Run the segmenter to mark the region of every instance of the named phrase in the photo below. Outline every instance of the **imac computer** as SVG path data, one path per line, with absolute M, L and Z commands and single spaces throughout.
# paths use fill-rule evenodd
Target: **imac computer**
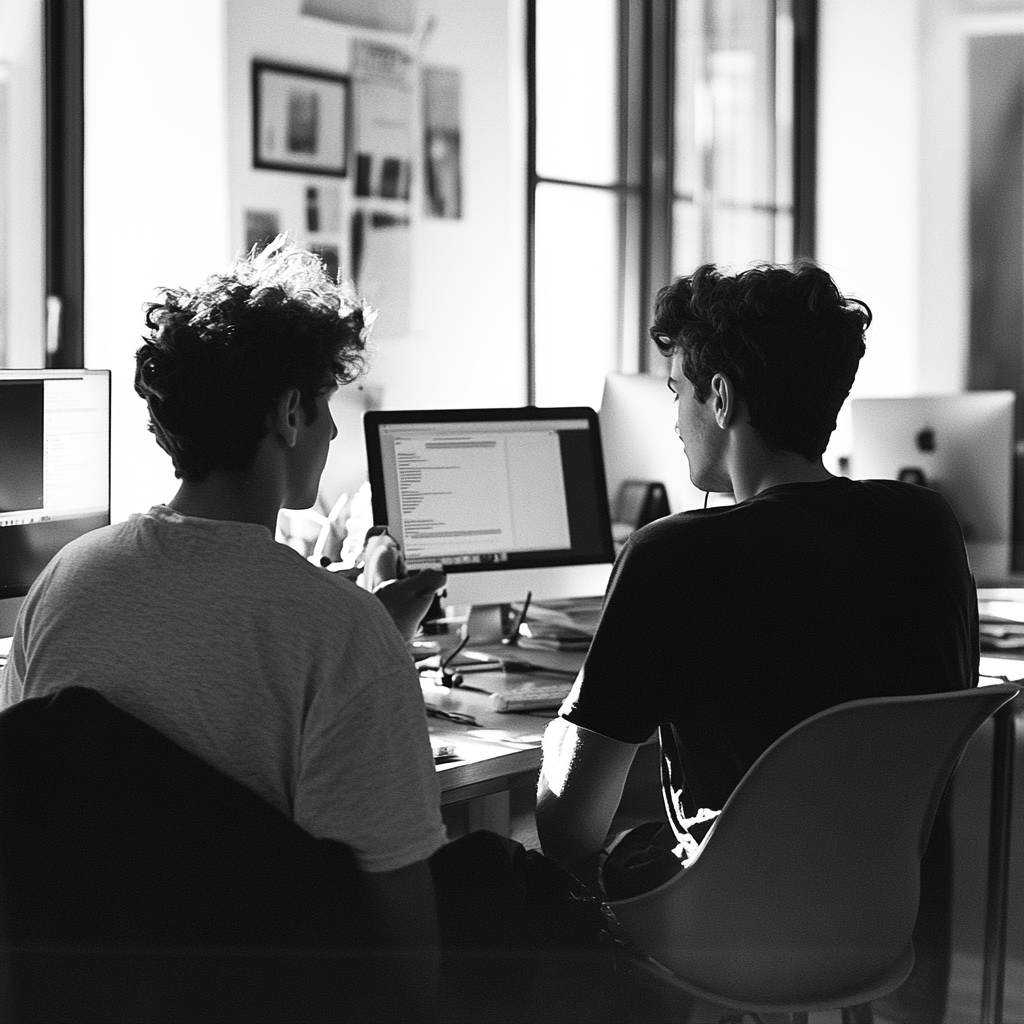
M 0 636 L 10 636 L 20 601 L 49 560 L 67 542 L 110 522 L 110 371 L 68 370 L 0 370 Z
M 606 375 L 599 415 L 609 500 L 614 520 L 618 512 L 624 484 L 643 481 L 662 484 L 666 489 L 669 509 L 672 513 L 703 507 L 705 494 L 691 483 L 684 449 L 675 432 L 676 407 L 663 375 L 610 373 Z
M 601 595 L 611 572 L 613 553 L 598 420 L 595 411 L 585 407 L 529 408 L 366 412 L 364 424 L 374 524 L 383 525 L 401 543 L 409 570 L 439 565 L 448 573 L 447 602 L 452 605 L 496 605 L 524 599 L 528 591 L 539 600 Z
M 851 475 L 856 478 L 903 479 L 935 488 L 946 498 L 960 521 L 974 574 L 978 580 L 1003 578 L 1009 573 L 1013 515 L 1012 504 L 1015 442 L 1015 394 L 1010 391 L 990 391 L 941 396 L 851 399 L 852 429 Z
M 660 514 L 674 513 L 705 507 L 705 494 L 691 483 L 685 451 L 675 431 L 677 408 L 666 383 L 667 375 L 610 373 L 606 376 L 599 415 L 609 500 L 616 541 L 622 540 L 630 527 L 643 525 L 646 520 L 634 521 L 632 514 L 637 482 L 663 486 L 667 497 L 667 507 Z M 708 495 L 708 504 L 714 506 L 734 503 L 732 494 L 717 494 Z

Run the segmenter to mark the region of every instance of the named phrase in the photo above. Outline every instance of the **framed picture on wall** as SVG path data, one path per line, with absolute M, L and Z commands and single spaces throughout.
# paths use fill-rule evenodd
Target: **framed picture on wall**
M 253 135 L 253 167 L 258 168 L 340 176 L 347 175 L 349 136 L 350 79 L 346 76 L 260 61 L 254 61 L 252 68 Z

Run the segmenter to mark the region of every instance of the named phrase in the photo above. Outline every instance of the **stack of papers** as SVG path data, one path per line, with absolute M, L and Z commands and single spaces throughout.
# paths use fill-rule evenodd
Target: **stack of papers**
M 520 624 L 517 645 L 525 649 L 579 651 L 586 652 L 589 648 L 599 615 L 600 605 L 596 602 L 571 602 L 567 601 L 532 605 L 525 621 Z

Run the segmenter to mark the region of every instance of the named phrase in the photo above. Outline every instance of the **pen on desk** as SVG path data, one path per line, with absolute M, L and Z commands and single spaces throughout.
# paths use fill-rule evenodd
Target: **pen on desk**
M 518 643 L 520 628 L 525 621 L 532 597 L 532 591 L 528 591 L 520 611 L 516 617 L 507 636 L 502 636 L 501 643 L 506 645 L 513 646 Z

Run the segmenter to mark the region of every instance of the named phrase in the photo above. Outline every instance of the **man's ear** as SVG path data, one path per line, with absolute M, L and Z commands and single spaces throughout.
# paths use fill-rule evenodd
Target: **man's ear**
M 738 395 L 734 386 L 729 377 L 721 373 L 715 373 L 710 383 L 711 392 L 710 399 L 718 427 L 723 429 L 731 425 L 737 413 L 738 401 Z
M 269 414 L 269 426 L 284 442 L 288 447 L 292 447 L 296 444 L 302 411 L 301 396 L 297 387 L 288 387 L 275 402 Z

